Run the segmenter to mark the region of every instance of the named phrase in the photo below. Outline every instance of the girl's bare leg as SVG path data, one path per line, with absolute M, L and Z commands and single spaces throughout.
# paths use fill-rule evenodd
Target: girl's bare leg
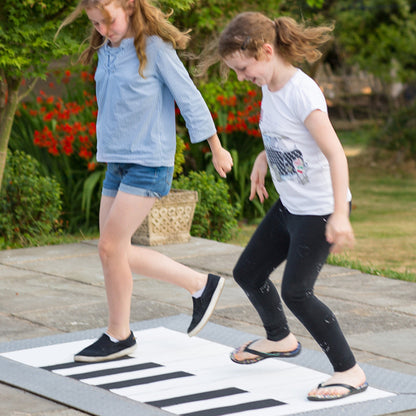
M 104 274 L 109 313 L 108 334 L 120 340 L 128 338 L 130 331 L 130 312 L 132 291 L 133 287 L 132 272 L 139 273 L 149 277 L 156 278 L 175 284 L 187 290 L 192 294 L 205 286 L 207 279 L 207 275 L 195 271 L 155 251 L 131 245 L 131 237 L 151 209 L 155 199 L 133 195 L 119 191 L 115 198 L 102 196 L 100 211 L 100 229 L 99 252 Z

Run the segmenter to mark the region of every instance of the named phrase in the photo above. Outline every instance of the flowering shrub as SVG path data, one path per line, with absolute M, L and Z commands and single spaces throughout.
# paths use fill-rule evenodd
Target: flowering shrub
M 95 158 L 96 150 L 96 126 L 97 109 L 94 91 L 93 75 L 85 71 L 75 72 L 65 71 L 54 74 L 60 84 L 65 90 L 63 94 L 47 93 L 41 90 L 33 100 L 21 104 L 14 123 L 10 147 L 27 152 L 40 162 L 43 174 L 54 178 L 61 184 L 64 224 L 68 231 L 73 231 L 90 226 L 90 219 L 95 228 L 98 223 L 98 214 L 102 180 L 104 175 L 103 165 L 98 165 Z M 55 93 L 56 87 L 54 83 L 49 83 L 49 89 Z
M 260 113 L 261 100 L 259 99 L 258 92 L 254 90 L 249 90 L 242 100 L 244 104 L 240 110 L 237 106 L 237 102 L 241 105 L 241 101 L 237 101 L 237 97 L 234 95 L 228 98 L 220 95 L 216 98 L 221 107 L 213 114 L 214 120 L 218 121 L 217 129 L 219 134 L 230 134 L 238 132 L 257 138 L 262 137 L 259 129 Z
M 87 162 L 88 170 L 93 171 L 96 166 L 94 160 L 94 152 L 96 145 L 96 119 L 97 115 L 96 102 L 96 96 L 84 88 L 83 93 L 84 100 L 81 104 L 76 101 L 69 101 L 65 102 L 62 98 L 47 94 L 41 90 L 39 95 L 36 99 L 36 105 L 28 106 L 23 103 L 23 108 L 28 109 L 30 116 L 34 117 L 39 116 L 43 121 L 43 129 L 35 129 L 33 141 L 36 146 L 42 147 L 46 148 L 48 152 L 54 156 L 58 156 L 63 154 L 67 156 L 77 156 Z M 81 74 L 84 80 L 88 79 L 87 75 Z

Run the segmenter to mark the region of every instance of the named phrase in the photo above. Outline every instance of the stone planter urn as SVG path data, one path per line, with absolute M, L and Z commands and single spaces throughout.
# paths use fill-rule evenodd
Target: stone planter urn
M 190 239 L 190 231 L 198 197 L 198 192 L 190 190 L 171 189 L 170 193 L 156 201 L 148 215 L 132 237 L 132 243 L 141 245 L 152 246 L 188 242 Z

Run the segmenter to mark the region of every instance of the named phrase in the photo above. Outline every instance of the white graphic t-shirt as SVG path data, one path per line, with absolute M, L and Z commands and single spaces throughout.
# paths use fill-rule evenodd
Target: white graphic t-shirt
M 284 206 L 293 214 L 300 215 L 324 215 L 332 213 L 334 204 L 332 186 L 328 161 L 303 123 L 311 112 L 318 109 L 327 113 L 327 108 L 324 96 L 316 82 L 299 69 L 283 88 L 275 92 L 270 92 L 267 86 L 262 87 L 263 96 L 261 108 L 260 126 L 268 162 L 274 185 Z M 351 195 L 348 190 L 347 200 L 351 200 Z

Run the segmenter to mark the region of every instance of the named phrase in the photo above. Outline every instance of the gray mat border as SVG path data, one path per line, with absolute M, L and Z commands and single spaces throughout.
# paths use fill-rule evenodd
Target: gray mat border
M 100 416 L 112 416 L 116 414 L 124 414 L 146 416 L 172 415 L 172 413 L 120 396 L 108 391 L 41 369 L 25 365 L 0 356 L 0 382 L 22 389 L 89 414 Z M 408 410 L 416 409 L 416 377 L 366 364 L 360 364 L 366 372 L 370 386 L 396 393 L 396 396 L 336 407 L 338 415 L 346 415 L 375 416 Z M 4 353 L 19 350 L 98 337 L 106 328 L 97 329 L 24 340 L 13 341 L 0 344 L 0 353 Z M 198 337 L 232 347 L 239 345 L 254 335 L 212 323 L 208 323 Z M 185 333 L 190 317 L 181 313 L 175 316 L 133 323 L 131 327 L 134 332 L 161 326 L 166 328 Z M 325 355 L 319 352 L 304 349 L 300 355 L 289 360 L 293 363 L 322 372 L 331 373 L 331 367 Z M 334 408 L 297 413 L 298 416 L 333 416 Z

